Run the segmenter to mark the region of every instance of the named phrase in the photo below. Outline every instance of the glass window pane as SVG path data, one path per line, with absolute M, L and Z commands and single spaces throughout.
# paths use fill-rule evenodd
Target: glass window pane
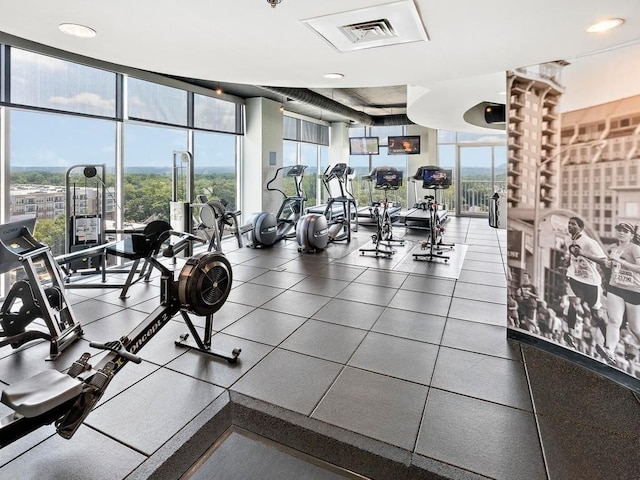
M 379 137 L 380 145 L 388 146 L 388 136 L 396 136 L 403 135 L 404 130 L 404 126 L 382 126 L 378 127 L 372 127 L 369 136 L 375 136 Z
M 298 140 L 298 131 L 297 127 L 299 122 L 298 119 L 291 117 L 287 116 L 283 116 L 283 138 L 289 140 Z
M 438 130 L 437 133 L 437 140 L 438 144 L 449 143 L 456 143 L 456 132 L 454 131 Z
M 116 85 L 116 77 L 114 73 L 11 47 L 10 62 L 11 75 L 10 80 L 10 101 L 15 104 L 25 105 L 63 111 L 102 116 L 115 117 L 116 109 L 115 97 Z
M 237 201 L 236 197 L 237 187 L 236 156 L 236 135 L 212 133 L 197 131 L 194 135 L 194 150 L 195 194 L 206 194 L 209 200 L 220 200 L 227 203 L 226 208 L 230 211 L 237 210 Z
M 133 224 L 146 223 L 154 219 L 170 221 L 170 214 L 169 203 L 172 198 L 173 151 L 187 151 L 187 132 L 183 130 L 143 125 L 126 124 L 124 135 L 125 199 L 124 219 L 129 225 Z
M 237 133 L 236 108 L 236 104 L 221 99 L 195 94 L 194 97 L 194 126 L 197 128 L 233 133 Z
M 127 102 L 128 114 L 129 118 L 133 118 L 153 121 L 167 124 L 182 125 L 187 126 L 187 91 L 137 79 L 129 76 L 127 84 L 128 89 Z
M 317 187 L 318 155 L 318 146 L 304 143 L 301 146 L 301 159 L 300 164 L 308 166 L 305 170 L 302 185 L 304 191 L 307 199 L 306 206 L 309 207 L 317 205 Z
M 14 110 L 10 110 L 9 142 L 11 146 L 9 159 L 10 169 L 9 220 L 16 220 L 21 217 L 37 216 L 35 236 L 38 240 L 49 245 L 55 255 L 65 253 L 65 211 L 67 195 L 65 184 L 67 170 L 74 165 L 106 165 L 106 191 L 105 220 L 115 220 L 116 209 L 114 184 L 115 158 L 115 122 L 88 118 Z M 82 205 L 72 200 L 71 207 L 81 214 L 98 214 L 101 207 L 97 202 L 98 191 L 103 186 L 96 183 L 96 179 L 86 179 L 82 177 L 70 185 L 70 189 L 75 187 L 78 199 L 82 197 Z

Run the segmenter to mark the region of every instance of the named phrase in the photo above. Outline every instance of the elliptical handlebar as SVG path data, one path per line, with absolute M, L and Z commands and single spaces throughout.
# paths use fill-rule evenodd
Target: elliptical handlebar
M 308 167 L 305 165 L 295 164 L 297 165 L 279 167 L 276 171 L 272 179 L 268 181 L 265 188 L 269 191 L 277 191 L 287 198 L 288 196 L 284 191 L 276 187 L 272 187 L 271 184 L 276 181 L 279 173 L 280 172 L 288 168 L 287 173 L 282 176 L 294 177 L 295 181 L 296 195 L 302 197 L 304 193 L 301 187 L 302 180 L 304 176 L 304 170 Z

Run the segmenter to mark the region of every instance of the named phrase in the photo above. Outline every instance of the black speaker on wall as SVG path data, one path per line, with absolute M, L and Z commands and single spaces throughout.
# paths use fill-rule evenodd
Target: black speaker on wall
M 501 104 L 486 105 L 484 114 L 485 120 L 488 124 L 499 123 L 503 123 L 506 121 L 505 110 L 505 105 Z

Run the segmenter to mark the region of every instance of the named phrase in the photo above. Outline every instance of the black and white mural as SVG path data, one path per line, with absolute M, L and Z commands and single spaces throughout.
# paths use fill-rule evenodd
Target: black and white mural
M 508 93 L 508 265 L 509 269 L 508 328 L 510 336 L 548 350 L 581 364 L 635 390 L 640 389 L 640 43 L 597 54 L 517 69 L 507 73 Z

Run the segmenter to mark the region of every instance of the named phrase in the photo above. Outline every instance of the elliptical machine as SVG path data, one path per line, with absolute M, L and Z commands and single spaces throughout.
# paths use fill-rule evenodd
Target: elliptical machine
M 252 214 L 247 221 L 254 227 L 249 233 L 250 239 L 249 247 L 258 248 L 272 245 L 283 239 L 290 239 L 296 236 L 295 229 L 298 221 L 304 209 L 305 195 L 302 185 L 306 165 L 295 165 L 277 168 L 273 178 L 266 185 L 267 190 L 280 192 L 284 198 L 277 214 L 266 212 L 259 212 Z M 281 171 L 283 178 L 292 178 L 294 182 L 295 194 L 290 196 L 286 194 L 283 190 L 272 185 L 277 179 Z
M 307 209 L 307 213 L 312 214 L 321 214 L 326 217 L 328 230 L 328 242 L 334 242 L 343 241 L 350 242 L 352 228 L 351 223 L 353 219 L 356 223 L 354 229 L 357 230 L 357 204 L 355 199 L 347 187 L 349 176 L 353 173 L 353 169 L 345 163 L 337 163 L 332 167 L 328 166 L 321 178 L 326 191 L 329 196 L 327 203 Z M 337 180 L 339 188 L 339 195 L 333 196 L 330 185 L 331 180 Z

